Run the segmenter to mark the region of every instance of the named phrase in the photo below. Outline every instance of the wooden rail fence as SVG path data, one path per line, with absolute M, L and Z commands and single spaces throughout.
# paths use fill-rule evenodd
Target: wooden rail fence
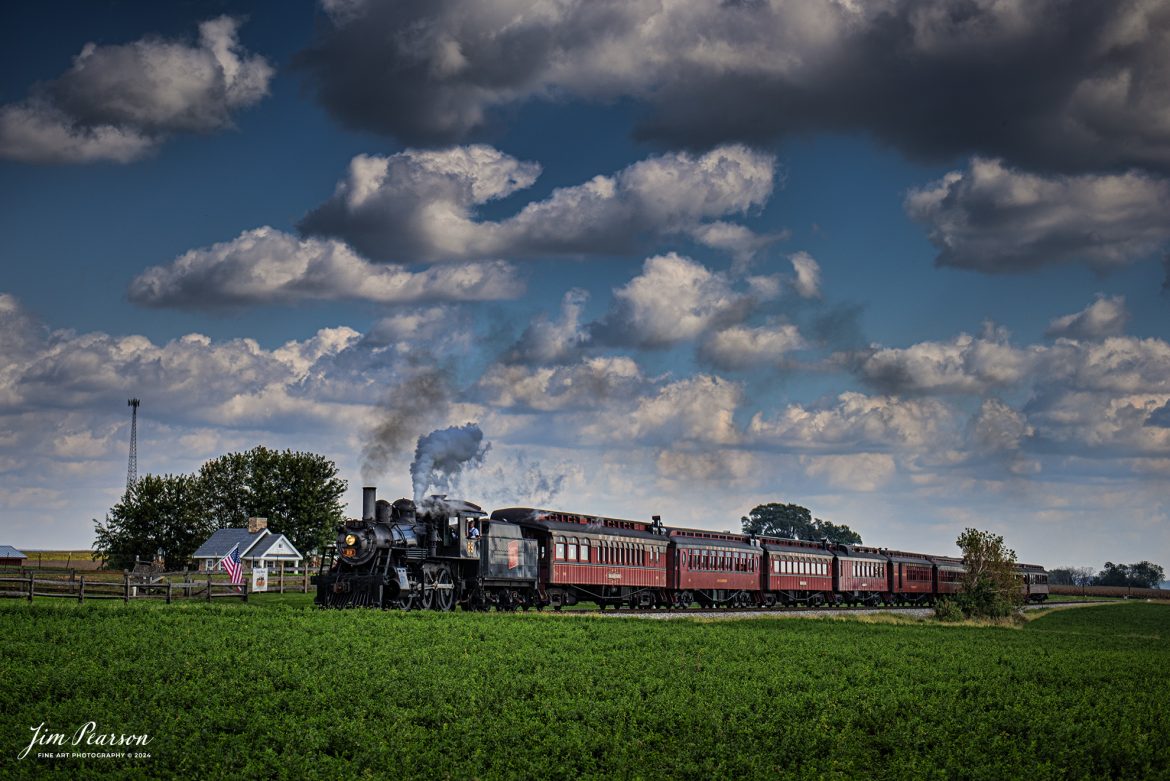
M 251 572 L 245 572 L 244 583 L 238 586 L 227 581 L 221 573 L 204 573 L 196 572 L 166 573 L 151 581 L 128 573 L 82 572 L 70 571 L 67 576 L 48 577 L 40 570 L 24 571 L 0 573 L 0 598 L 17 598 L 32 601 L 34 597 L 48 597 L 74 599 L 80 603 L 88 599 L 117 599 L 128 603 L 132 600 L 147 599 L 170 603 L 177 600 L 203 600 L 210 602 L 216 599 L 233 598 L 247 602 L 251 593 Z M 287 569 L 282 566 L 269 574 L 268 593 L 310 593 L 310 568 Z

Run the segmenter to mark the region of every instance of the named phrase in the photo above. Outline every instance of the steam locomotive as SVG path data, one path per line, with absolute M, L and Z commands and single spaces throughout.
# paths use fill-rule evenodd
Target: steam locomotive
M 314 581 L 317 587 L 315 603 L 323 607 L 365 607 L 450 610 L 458 604 L 467 609 L 530 607 L 539 605 L 537 576 L 538 544 L 516 524 L 491 521 L 479 505 L 436 495 L 419 502 L 404 498 L 391 503 L 376 497 L 376 487 L 363 488 L 363 519 L 349 520 L 339 527 L 335 548 L 328 552 Z
M 507 508 L 488 514 L 475 504 L 436 495 L 418 503 L 404 498 L 392 503 L 377 499 L 375 488 L 363 489 L 363 518 L 340 525 L 335 549 L 326 556 L 315 579 L 318 606 L 452 610 L 457 604 L 468 610 L 561 607 L 587 601 L 606 607 L 654 608 L 713 607 L 928 604 L 957 591 L 964 569 L 961 559 L 873 547 L 776 538 L 664 526 L 658 516 L 644 522 L 527 508 Z M 1048 597 L 1047 573 L 1037 565 L 1020 564 L 1016 570 L 1023 598 L 1037 603 Z

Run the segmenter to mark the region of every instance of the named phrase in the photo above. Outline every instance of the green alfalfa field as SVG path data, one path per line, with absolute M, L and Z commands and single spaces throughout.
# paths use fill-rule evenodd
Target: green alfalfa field
M 0 718 L 0 774 L 9 778 L 636 778 L 1156 779 L 1170 776 L 1170 605 L 1122 604 L 1056 610 L 1016 627 L 958 626 L 900 618 L 874 622 L 810 618 L 658 621 L 588 615 L 423 613 L 314 610 L 303 596 L 271 595 L 242 604 L 71 604 L 47 601 L 0 603 L 5 707 Z M 44 758 L 61 747 L 35 747 L 21 760 L 36 727 L 67 737 L 92 720 L 97 733 L 149 735 L 147 746 L 130 748 L 150 758 Z M 95 749 L 65 745 L 63 753 Z

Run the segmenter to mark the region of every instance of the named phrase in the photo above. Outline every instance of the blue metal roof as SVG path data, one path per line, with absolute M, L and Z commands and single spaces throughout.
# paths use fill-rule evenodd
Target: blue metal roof
M 5 545 L 0 545 L 0 558 L 28 558 L 25 554 L 11 546 Z
M 223 558 L 238 542 L 241 557 L 248 555 L 250 549 L 260 538 L 268 536 L 269 532 L 265 529 L 251 534 L 246 528 L 226 528 L 218 530 L 205 542 L 201 545 L 193 555 L 193 558 Z

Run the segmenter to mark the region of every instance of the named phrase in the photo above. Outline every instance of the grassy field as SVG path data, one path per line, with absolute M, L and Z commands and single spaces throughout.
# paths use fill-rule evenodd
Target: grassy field
M 567 778 L 587 777 L 700 778 L 1166 778 L 1170 773 L 1170 606 L 1134 603 L 1056 610 L 1019 628 L 944 626 L 897 617 L 888 623 L 798 618 L 727 621 L 609 619 L 583 615 L 315 612 L 301 595 L 265 595 L 246 604 L 0 604 L 5 649 L 0 664 L 9 705 L 0 717 L 4 777 Z M 100 732 L 150 734 L 149 759 L 37 759 L 17 759 L 37 725 L 69 735 L 92 719 Z

